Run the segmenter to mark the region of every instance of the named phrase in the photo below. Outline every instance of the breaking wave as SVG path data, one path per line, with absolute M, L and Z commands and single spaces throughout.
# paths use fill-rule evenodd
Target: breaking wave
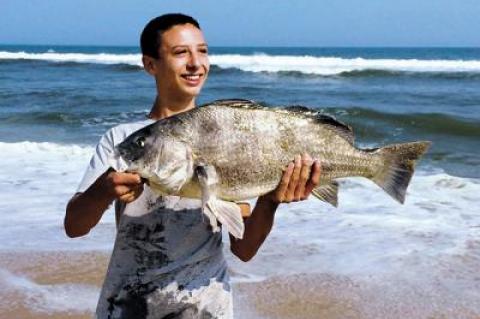
M 74 113 L 66 111 L 52 111 L 48 112 L 34 111 L 29 112 L 27 117 L 25 113 L 13 113 L 8 115 L 0 116 L 0 123 L 6 124 L 25 125 L 56 125 L 60 124 L 71 125 L 93 126 L 98 125 L 115 125 L 130 121 L 137 121 L 145 119 L 147 112 L 146 110 L 137 110 L 139 111 L 121 112 L 112 112 L 101 114 L 96 114 L 93 112 Z
M 212 65 L 217 67 L 214 71 L 234 69 L 249 72 L 265 72 L 289 74 L 301 74 L 327 76 L 368 76 L 395 75 L 399 73 L 433 73 L 463 75 L 480 74 L 480 60 L 454 60 L 442 59 L 432 60 L 410 59 L 378 59 L 311 56 L 300 56 L 270 55 L 261 53 L 251 55 L 233 54 L 210 54 L 210 61 Z M 0 62 L 13 61 L 17 62 L 46 61 L 68 66 L 72 63 L 80 63 L 110 65 L 125 65 L 118 70 L 127 71 L 136 70 L 142 66 L 140 54 L 82 53 L 61 53 L 53 52 L 37 53 L 0 51 Z
M 374 137 L 378 135 L 382 137 L 391 134 L 390 129 L 395 128 L 410 129 L 423 134 L 446 134 L 468 138 L 478 138 L 480 134 L 480 127 L 478 121 L 468 118 L 438 113 L 395 113 L 378 111 L 361 107 L 318 107 L 320 111 L 328 115 L 332 115 L 354 127 L 356 132 L 365 137 L 369 136 Z M 107 127 L 130 121 L 144 120 L 147 110 L 136 110 L 128 112 L 112 112 L 101 114 L 96 114 L 92 112 L 85 112 L 73 113 L 66 111 L 53 111 L 47 112 L 35 111 L 29 112 L 28 117 L 23 113 L 13 113 L 8 115 L 0 116 L 0 123 L 12 125 L 60 125 L 92 127 Z
M 436 134 L 447 134 L 464 137 L 477 138 L 480 134 L 480 127 L 478 122 L 471 119 L 464 118 L 437 113 L 393 113 L 377 111 L 369 109 L 357 107 L 350 108 L 339 107 L 319 108 L 323 113 L 332 115 L 340 119 L 353 126 L 357 132 L 366 134 L 367 136 L 373 134 L 372 129 L 372 125 L 378 129 L 394 127 L 408 129 L 413 129 L 417 132 Z M 23 125 L 41 124 L 46 125 L 70 125 L 95 126 L 116 125 L 128 121 L 137 121 L 145 118 L 146 110 L 138 110 L 140 111 L 122 112 L 114 112 L 100 115 L 88 112 L 84 113 L 74 114 L 67 112 L 30 112 L 28 118 L 24 113 L 14 114 L 0 118 L 0 123 L 8 124 Z M 386 125 L 379 126 L 379 122 Z
M 457 72 L 480 72 L 480 60 L 462 61 L 464 60 L 429 60 L 407 59 L 369 59 L 359 58 L 349 59 L 337 57 L 292 56 L 274 56 L 262 54 L 256 55 L 215 55 L 211 57 L 211 62 L 216 65 L 222 68 L 237 68 L 244 71 L 261 72 L 300 72 L 306 74 L 329 75 L 338 75 L 356 71 L 371 70 L 381 70 L 393 72 Z
M 69 63 L 69 62 L 103 64 L 120 64 L 137 65 L 141 66 L 140 54 L 120 54 L 100 53 L 96 54 L 80 53 L 59 53 L 53 52 L 39 53 L 17 52 L 0 51 L 0 60 L 34 60 Z
M 30 156 L 34 155 L 35 158 L 46 156 L 51 156 L 54 154 L 59 156 L 74 157 L 76 158 L 81 157 L 89 158 L 95 149 L 91 146 L 72 144 L 61 144 L 49 142 L 40 142 L 22 141 L 24 142 L 10 143 L 0 142 L 0 151 L 4 154 L 9 154 L 13 159 L 16 156 Z
M 381 127 L 388 130 L 392 128 L 397 128 L 412 129 L 423 134 L 445 134 L 464 137 L 477 138 L 480 136 L 480 128 L 479 123 L 471 119 L 437 113 L 393 113 L 377 111 L 369 109 L 357 107 L 351 108 L 328 108 L 322 109 L 326 112 L 342 118 L 357 130 L 363 131 L 367 135 L 372 130 L 372 126 L 379 128 L 379 123 L 385 123 Z

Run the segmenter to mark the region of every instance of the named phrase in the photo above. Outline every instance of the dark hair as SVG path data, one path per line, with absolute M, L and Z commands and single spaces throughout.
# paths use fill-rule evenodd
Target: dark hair
M 158 49 L 160 45 L 161 39 L 161 35 L 166 31 L 175 25 L 190 24 L 194 25 L 196 28 L 200 29 L 200 25 L 195 19 L 190 16 L 178 13 L 173 13 L 169 14 L 165 14 L 155 18 L 148 22 L 141 34 L 140 42 L 142 54 L 149 56 L 156 59 L 159 58 Z

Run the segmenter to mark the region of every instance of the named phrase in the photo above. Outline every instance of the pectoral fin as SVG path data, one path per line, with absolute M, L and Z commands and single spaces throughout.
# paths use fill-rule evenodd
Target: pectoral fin
M 220 200 L 215 198 L 211 198 L 207 203 L 207 207 L 221 224 L 226 226 L 228 230 L 235 238 L 242 239 L 244 231 L 244 225 L 240 207 L 236 203 Z
M 216 186 L 218 183 L 218 179 L 215 168 L 209 165 L 198 165 L 195 169 L 195 174 L 196 174 L 200 184 L 202 193 L 202 206 L 204 214 L 209 217 L 213 232 L 221 230 L 218 226 L 217 220 L 228 228 L 228 230 L 235 238 L 243 238 L 244 228 L 243 220 L 240 207 L 234 203 L 221 200 L 216 197 Z
M 336 207 L 338 206 L 338 182 L 334 181 L 331 182 L 327 184 L 323 184 L 314 189 L 312 192 L 313 195 L 320 200 L 327 202 Z
M 148 185 L 151 190 L 158 195 L 168 195 L 163 188 L 159 185 L 153 182 L 149 182 Z

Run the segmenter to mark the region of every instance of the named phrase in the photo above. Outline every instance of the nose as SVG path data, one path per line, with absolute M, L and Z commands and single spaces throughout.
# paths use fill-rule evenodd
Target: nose
M 191 52 L 191 54 L 190 54 L 187 66 L 189 69 L 190 70 L 195 70 L 199 69 L 201 65 L 199 57 L 197 53 L 195 52 Z

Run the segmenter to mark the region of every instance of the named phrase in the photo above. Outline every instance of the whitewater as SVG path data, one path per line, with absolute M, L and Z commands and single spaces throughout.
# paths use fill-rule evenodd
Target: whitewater
M 250 72 L 298 72 L 306 74 L 327 75 L 336 75 L 348 72 L 370 70 L 378 70 L 396 72 L 411 72 L 474 73 L 480 73 L 480 60 L 431 60 L 409 59 L 376 59 L 354 58 L 303 56 L 270 55 L 262 53 L 249 55 L 233 54 L 210 55 L 211 64 L 224 69 L 232 68 Z M 0 51 L 0 60 L 31 60 L 35 61 L 87 63 L 100 64 L 124 64 L 142 67 L 141 54 L 115 54 L 101 53 L 97 54 L 77 53 L 58 53 L 52 52 L 36 53 Z

